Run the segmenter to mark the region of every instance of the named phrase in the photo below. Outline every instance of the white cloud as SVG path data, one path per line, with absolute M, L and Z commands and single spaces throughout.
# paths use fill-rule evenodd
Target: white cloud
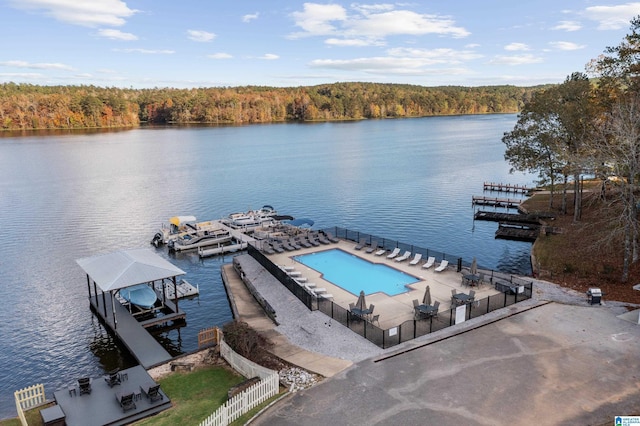
M 274 60 L 279 59 L 279 56 L 275 54 L 266 53 L 268 54 L 264 54 L 260 59 L 269 60 Z
M 557 42 L 550 42 L 549 44 L 553 47 L 559 50 L 567 51 L 576 50 L 582 49 L 586 47 L 585 45 L 579 45 L 575 43 L 571 42 L 559 41 Z
M 218 53 L 207 55 L 208 58 L 215 59 L 229 59 L 233 57 L 233 56 L 227 53 L 219 52 L 221 53 Z
M 551 28 L 554 30 L 559 30 L 568 31 L 568 32 L 580 30 L 582 26 L 579 22 L 573 21 L 561 21 L 554 27 Z
M 121 26 L 125 24 L 125 19 L 134 15 L 137 11 L 128 7 L 124 1 L 116 0 L 10 0 L 10 4 L 14 7 L 19 9 L 36 10 L 43 10 L 45 15 L 52 17 L 57 20 L 71 24 L 94 27 L 97 26 Z
M 243 16 L 242 19 L 243 22 L 247 23 L 258 18 L 259 17 L 259 13 L 257 12 L 253 14 L 248 14 Z
M 333 60 L 329 59 L 315 60 L 310 63 L 310 67 L 315 68 L 335 69 L 346 71 L 355 71 L 364 72 L 370 74 L 376 74 L 408 76 L 431 75 L 435 74 L 452 75 L 464 74 L 470 72 L 466 69 L 462 68 L 434 68 L 436 69 L 425 68 L 426 62 L 420 58 L 400 58 L 388 56 L 390 57 L 380 57 L 360 58 L 345 60 Z
M 45 77 L 43 74 L 37 73 L 0 73 L 0 78 L 6 78 L 7 80 L 8 81 L 14 79 L 21 79 L 36 80 L 41 79 Z
M 330 38 L 325 40 L 325 44 L 335 46 L 359 47 L 370 46 L 383 46 L 384 44 L 383 42 L 375 40 L 361 39 L 346 39 Z
M 341 5 L 326 5 L 310 3 L 304 3 L 303 11 L 290 13 L 295 22 L 295 25 L 303 29 L 306 35 L 325 35 L 332 34 L 337 30 L 331 22 L 336 21 L 343 21 L 347 19 L 347 12 Z
M 127 41 L 138 40 L 138 37 L 133 34 L 123 32 L 119 30 L 113 29 L 100 29 L 97 34 L 101 37 L 117 40 L 122 40 Z
M 512 56 L 500 55 L 495 56 L 494 59 L 489 61 L 490 64 L 499 65 L 524 65 L 528 64 L 539 63 L 543 60 L 541 57 L 537 57 L 531 54 L 525 54 L 521 55 L 516 55 Z
M 640 3 L 635 2 L 612 6 L 594 6 L 586 8 L 583 14 L 589 19 L 599 22 L 598 29 L 601 30 L 615 30 L 625 28 L 630 26 L 630 22 L 633 17 L 640 14 Z
M 130 48 L 128 49 L 114 49 L 112 50 L 117 52 L 132 53 L 153 54 L 173 54 L 176 52 L 172 50 L 154 50 L 150 49 L 134 48 Z
M 387 50 L 389 55 L 397 58 L 398 57 L 413 58 L 421 60 L 424 65 L 429 64 L 429 65 L 438 63 L 457 64 L 467 61 L 482 58 L 483 55 L 467 50 L 463 50 L 463 51 L 445 48 L 431 49 L 409 48 L 395 48 Z
M 188 38 L 191 40 L 199 42 L 208 42 L 212 40 L 216 37 L 216 34 L 205 31 L 199 30 L 187 30 Z
M 69 71 L 73 70 L 73 67 L 64 64 L 56 63 L 30 63 L 25 61 L 15 60 L 10 61 L 0 62 L 0 66 L 4 66 L 16 68 L 39 69 L 62 70 Z
M 510 51 L 525 51 L 530 50 L 529 46 L 527 44 L 514 42 L 509 44 L 504 47 L 505 50 Z
M 456 26 L 453 20 L 445 16 L 430 14 L 422 14 L 407 10 L 396 10 L 394 5 L 390 4 L 368 5 L 352 4 L 350 12 L 342 6 L 334 4 L 329 5 L 310 3 L 305 3 L 302 11 L 298 11 L 291 14 L 296 26 L 300 27 L 304 31 L 288 35 L 290 39 L 313 36 L 341 36 L 346 40 L 362 39 L 367 40 L 381 40 L 389 36 L 401 35 L 416 36 L 432 34 L 461 38 L 467 36 L 471 33 L 462 27 Z

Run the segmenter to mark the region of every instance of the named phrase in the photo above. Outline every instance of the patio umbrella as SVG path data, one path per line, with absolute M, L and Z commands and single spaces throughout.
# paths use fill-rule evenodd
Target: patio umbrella
M 477 261 L 475 256 L 472 261 L 472 263 L 470 269 L 470 273 L 473 275 L 477 275 Z
M 426 305 L 430 305 L 432 304 L 431 302 L 430 287 L 427 285 L 424 296 L 423 297 L 422 303 Z
M 355 306 L 358 309 L 363 310 L 367 309 L 367 307 L 365 299 L 365 295 L 364 291 L 361 291 L 359 295 L 358 299 Z

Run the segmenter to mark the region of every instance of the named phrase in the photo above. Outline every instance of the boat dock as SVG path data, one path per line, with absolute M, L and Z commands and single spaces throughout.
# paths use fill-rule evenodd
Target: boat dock
M 495 234 L 495 238 L 520 241 L 534 242 L 540 234 L 540 226 L 515 223 L 510 223 L 500 222 Z
M 199 287 L 191 285 L 187 280 L 181 279 L 175 287 L 172 281 L 165 284 L 165 289 L 166 295 L 168 299 L 175 299 L 176 295 L 178 299 L 191 297 L 195 296 L 199 294 Z M 154 289 L 161 294 L 162 292 L 162 283 L 154 283 Z M 177 296 L 176 294 L 177 289 Z
M 472 205 L 482 205 L 498 207 L 511 208 L 518 208 L 523 200 L 519 199 L 502 198 L 479 196 L 472 196 Z
M 531 189 L 523 185 L 517 185 L 498 183 L 494 183 L 484 182 L 483 186 L 485 191 L 506 192 L 518 193 L 525 194 L 529 192 Z
M 234 244 L 221 244 L 210 248 L 202 247 L 198 249 L 199 258 L 203 258 L 228 253 L 232 253 L 246 249 L 249 243 L 253 243 L 257 240 L 251 236 L 246 234 L 242 229 L 236 229 L 226 225 L 219 220 L 215 220 L 211 222 L 215 222 L 222 229 L 228 231 L 235 242 Z
M 130 313 L 128 309 L 116 300 L 116 303 L 112 305 L 110 297 L 102 297 L 94 295 L 90 297 L 90 305 L 92 310 L 109 330 L 115 334 L 116 336 L 145 369 L 147 369 L 155 365 L 170 361 L 172 357 L 156 340 L 145 328 L 145 324 L 138 322 L 136 318 Z M 185 316 L 184 312 L 180 311 L 183 319 Z M 149 322 L 146 326 L 154 325 Z M 114 321 L 114 311 L 116 320 L 118 321 Z
M 540 216 L 535 214 L 526 214 L 495 212 L 479 210 L 474 214 L 474 220 L 481 220 L 499 222 L 519 223 L 528 224 L 540 224 Z

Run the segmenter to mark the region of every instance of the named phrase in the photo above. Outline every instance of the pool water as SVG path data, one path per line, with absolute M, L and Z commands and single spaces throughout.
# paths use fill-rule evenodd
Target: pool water
M 382 292 L 390 296 L 401 294 L 411 290 L 405 286 L 420 281 L 415 277 L 383 264 L 373 263 L 339 249 L 333 249 L 294 257 L 295 260 L 321 273 L 324 279 L 356 295 L 363 291 L 367 294 Z

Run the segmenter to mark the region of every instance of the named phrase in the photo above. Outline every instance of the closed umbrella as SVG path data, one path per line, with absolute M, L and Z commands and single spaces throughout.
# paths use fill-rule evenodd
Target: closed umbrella
M 423 304 L 427 305 L 431 305 L 432 304 L 431 302 L 430 287 L 427 285 L 424 296 L 423 297 L 423 301 L 422 299 Z
M 470 273 L 473 275 L 477 275 L 477 261 L 475 257 L 474 257 L 472 261 L 471 267 L 470 269 Z
M 365 295 L 364 291 L 361 291 L 355 306 L 358 309 L 363 310 L 367 309 L 367 307 L 365 299 Z

